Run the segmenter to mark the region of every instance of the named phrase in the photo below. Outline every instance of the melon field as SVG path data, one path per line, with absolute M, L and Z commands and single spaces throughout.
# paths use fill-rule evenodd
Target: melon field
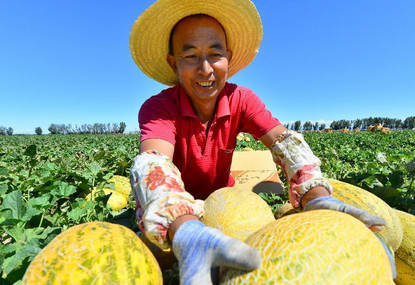
M 115 175 L 128 177 L 132 159 L 137 155 L 139 147 L 139 135 L 53 135 L 31 136 L 0 136 L 0 284 L 19 284 L 28 266 L 37 254 L 59 234 L 70 227 L 91 221 L 115 221 L 121 217 L 134 230 L 134 201 L 130 200 L 127 206 L 116 212 L 106 204 L 111 195 L 106 195 L 104 191 L 98 191 L 94 199 L 88 199 L 93 189 L 113 188 L 115 184 L 108 181 Z M 405 130 L 385 134 L 379 132 L 341 133 L 337 132 L 331 133 L 303 132 L 304 137 L 316 155 L 321 159 L 323 176 L 358 186 L 371 192 L 383 200 L 390 206 L 403 212 L 415 214 L 415 131 Z M 246 148 L 257 150 L 266 148 L 248 135 L 240 135 L 236 151 Z M 287 196 L 267 195 L 261 195 L 274 212 L 287 200 Z M 174 276 L 169 271 L 164 278 L 173 280 Z M 286 184 L 285 178 L 281 175 L 282 182 Z

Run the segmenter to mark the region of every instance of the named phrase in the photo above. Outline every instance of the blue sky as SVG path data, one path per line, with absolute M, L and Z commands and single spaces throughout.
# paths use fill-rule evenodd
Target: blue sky
M 229 81 L 248 87 L 260 96 L 274 116 L 283 122 L 291 122 L 295 120 L 329 122 L 333 120 L 364 118 L 377 116 L 404 119 L 415 114 L 415 1 L 357 0 L 342 1 L 302 0 L 256 0 L 255 4 L 261 16 L 264 29 L 263 41 L 258 55 L 251 65 L 233 77 Z M 50 123 L 80 125 L 84 124 L 126 122 L 128 131 L 138 130 L 137 113 L 145 99 L 168 87 L 154 81 L 143 74 L 132 60 L 129 49 L 129 34 L 134 21 L 153 1 L 145 0 L 125 1 L 91 0 L 85 1 L 53 0 L 1 0 L 0 8 L 0 126 L 12 127 L 16 133 L 34 133 L 34 128 L 41 126 L 45 134 Z

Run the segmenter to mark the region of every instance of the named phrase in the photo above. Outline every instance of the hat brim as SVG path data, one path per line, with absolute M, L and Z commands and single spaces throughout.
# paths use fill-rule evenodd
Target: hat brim
M 163 84 L 172 86 L 179 83 L 177 76 L 167 62 L 167 57 L 169 49 L 169 40 L 171 31 L 176 23 L 187 16 L 197 14 L 205 14 L 214 18 L 220 22 L 226 32 L 228 48 L 232 51 L 232 58 L 229 65 L 228 78 L 232 76 L 250 64 L 257 54 L 262 38 L 262 26 L 260 17 L 253 3 L 248 0 L 225 0 L 215 1 L 193 0 L 158 0 L 138 17 L 132 28 L 130 36 L 130 49 L 133 59 L 141 70 L 149 77 Z

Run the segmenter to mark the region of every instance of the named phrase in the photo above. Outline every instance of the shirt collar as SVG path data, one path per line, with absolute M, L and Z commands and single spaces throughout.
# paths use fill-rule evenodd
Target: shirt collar
M 215 115 L 216 119 L 219 118 L 230 115 L 229 101 L 227 91 L 226 93 L 228 83 L 227 82 L 218 97 L 217 108 Z M 180 84 L 179 93 L 180 91 L 180 103 L 181 101 L 180 107 L 181 113 L 183 117 L 187 116 L 197 118 L 196 115 L 195 115 L 188 96 Z

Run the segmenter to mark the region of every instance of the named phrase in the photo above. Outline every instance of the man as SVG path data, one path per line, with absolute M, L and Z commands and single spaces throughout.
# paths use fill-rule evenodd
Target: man
M 235 184 L 229 171 L 237 134 L 242 131 L 250 133 L 271 150 L 275 161 L 281 166 L 290 184 L 290 201 L 295 208 L 304 210 L 331 209 L 352 214 L 374 230 L 378 230 L 386 223 L 380 218 L 334 199 L 331 195 L 332 189 L 327 180 L 321 176 L 319 159 L 315 157 L 301 135 L 287 130 L 274 118 L 261 101 L 251 90 L 227 82 L 227 79 L 248 65 L 254 58 L 262 38 L 262 28 L 259 16 L 254 6 L 249 0 L 195 1 L 159 0 L 139 17 L 132 30 L 130 44 L 133 57 L 140 68 L 150 77 L 165 84 L 174 86 L 147 100 L 140 109 L 139 118 L 141 133 L 140 154 L 135 158 L 131 173 L 131 181 L 137 204 L 137 216 L 141 230 L 149 239 L 161 248 L 171 247 L 179 262 L 181 284 L 212 284 L 211 269 L 222 265 L 249 270 L 259 267 L 262 260 L 256 250 L 237 240 L 230 238 L 219 231 L 205 226 L 197 220 L 203 215 L 203 200 L 214 190 Z

